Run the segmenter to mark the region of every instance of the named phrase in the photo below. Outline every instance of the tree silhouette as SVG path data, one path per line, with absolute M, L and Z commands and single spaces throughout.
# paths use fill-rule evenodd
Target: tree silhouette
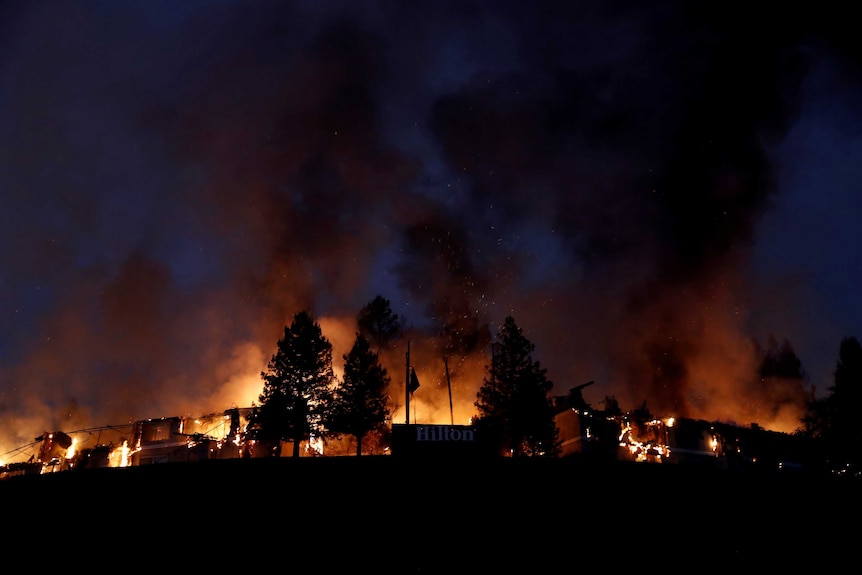
M 622 411 L 617 400 L 614 395 L 606 395 L 602 402 L 605 406 L 604 411 L 609 417 L 618 416 L 622 415 Z
M 546 377 L 546 370 L 531 358 L 535 345 L 525 337 L 513 318 L 508 315 L 492 343 L 492 364 L 486 368 L 486 374 L 482 385 L 478 391 L 475 405 L 479 413 L 475 421 L 476 426 L 496 442 L 501 452 L 517 457 L 522 455 L 539 456 L 554 456 L 558 453 L 557 430 L 552 402 L 547 396 L 553 385 Z
M 828 388 L 829 393 L 826 397 L 809 401 L 803 421 L 806 434 L 817 441 L 821 446 L 829 467 L 832 471 L 844 470 L 862 465 L 862 449 L 859 444 L 862 439 L 862 361 L 862 346 L 856 337 L 845 337 L 840 344 L 839 356 L 834 373 L 834 384 Z
M 382 430 L 386 426 L 389 416 L 385 391 L 390 381 L 387 371 L 379 362 L 377 353 L 372 350 L 369 342 L 362 334 L 358 333 L 350 352 L 344 355 L 344 370 L 343 381 L 335 388 L 331 402 L 327 411 L 327 430 L 330 435 L 339 436 L 345 434 L 356 438 L 356 455 L 360 456 L 362 452 L 363 439 L 369 432 Z
M 796 411 L 805 409 L 806 402 L 813 398 L 813 389 L 807 385 L 808 377 L 791 343 L 786 338 L 780 343 L 774 336 L 770 335 L 765 349 L 755 342 L 756 347 L 760 360 L 758 386 L 754 390 L 759 397 L 768 397 L 768 401 L 752 401 L 756 406 L 758 417 L 770 418 L 775 416 L 785 409 L 790 408 Z
M 400 335 L 402 329 L 400 320 L 398 315 L 393 313 L 388 299 L 378 295 L 364 306 L 357 315 L 357 324 L 359 332 L 368 342 L 379 350 L 384 349 L 396 338 Z
M 268 370 L 261 373 L 265 387 L 259 398 L 261 404 L 253 410 L 250 420 L 250 427 L 256 431 L 259 438 L 270 441 L 293 441 L 293 457 L 298 457 L 300 453 L 300 443 L 314 435 L 322 435 L 323 415 L 327 405 L 335 378 L 332 368 L 332 344 L 323 336 L 320 326 L 306 310 L 295 315 L 290 326 L 285 326 L 283 338 L 278 341 L 277 350 L 268 364 Z
M 770 335 L 768 339 L 766 350 L 761 350 L 760 378 L 774 377 L 800 381 L 805 380 L 807 376 L 801 362 L 789 341 L 785 339 L 780 345 L 775 337 Z

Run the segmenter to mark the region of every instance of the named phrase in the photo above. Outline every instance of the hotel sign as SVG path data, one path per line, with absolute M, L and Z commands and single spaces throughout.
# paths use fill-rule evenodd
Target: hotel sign
M 416 442 L 475 442 L 475 430 L 471 427 L 456 426 L 450 425 L 412 425 Z
M 399 455 L 438 456 L 447 457 L 465 455 L 473 456 L 482 453 L 486 447 L 478 431 L 473 426 L 451 425 L 393 424 L 392 435 L 392 455 Z

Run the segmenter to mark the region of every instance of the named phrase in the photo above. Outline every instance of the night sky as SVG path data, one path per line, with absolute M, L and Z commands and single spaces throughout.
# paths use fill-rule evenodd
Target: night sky
M 418 421 L 449 423 L 444 361 L 450 371 L 457 423 L 467 423 L 490 351 L 488 343 L 508 314 L 524 329 L 558 396 L 589 380 L 584 397 L 596 407 L 613 395 L 625 411 L 646 404 L 656 416 L 689 416 L 793 431 L 806 393 L 826 394 L 843 336 L 862 336 L 860 189 L 862 178 L 862 76 L 853 18 L 822 1 L 771 11 L 743 2 L 639 1 L 585 2 L 151 1 L 0 2 L 0 455 L 50 429 L 74 430 L 153 417 L 204 414 L 253 403 L 262 389 L 261 373 L 295 312 L 309 310 L 332 343 L 336 369 L 353 340 L 356 313 L 377 294 L 386 297 L 406 325 L 405 339 L 380 354 L 392 377 L 396 417 L 402 417 L 406 340 L 422 386 L 411 401 Z M 809 376 L 805 386 L 758 376 L 756 350 L 770 339 L 790 342 Z

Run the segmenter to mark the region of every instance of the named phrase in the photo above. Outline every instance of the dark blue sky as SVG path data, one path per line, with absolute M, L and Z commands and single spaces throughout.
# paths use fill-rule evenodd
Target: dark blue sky
M 759 381 L 756 344 L 790 341 L 818 394 L 830 386 L 840 340 L 862 334 L 862 312 L 856 302 L 862 267 L 854 253 L 860 243 L 860 56 L 849 16 L 819 2 L 778 13 L 735 2 L 265 2 L 145 2 L 1 2 L 0 40 L 0 449 L 50 429 L 88 426 L 221 409 L 256 398 L 261 374 L 284 325 L 302 308 L 315 314 L 334 343 L 336 364 L 350 342 L 355 315 L 373 296 L 383 294 L 406 323 L 421 381 L 440 381 L 444 325 L 455 336 L 448 351 L 462 417 L 469 417 L 491 335 L 510 313 L 529 337 L 558 394 L 591 379 L 586 398 L 596 406 L 613 394 L 625 410 L 646 403 L 659 415 L 689 415 L 787 429 L 798 414 L 802 389 L 786 382 Z M 445 402 L 424 385 L 416 400 L 430 419 Z M 401 346 L 386 353 L 396 386 L 405 355 Z

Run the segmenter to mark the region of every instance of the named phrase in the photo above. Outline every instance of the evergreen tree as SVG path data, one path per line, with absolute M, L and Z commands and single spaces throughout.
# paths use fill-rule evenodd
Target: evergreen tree
M 378 354 L 371 349 L 369 341 L 362 335 L 358 333 L 349 353 L 344 355 L 344 373 L 342 383 L 336 387 L 327 415 L 327 429 L 329 434 L 337 436 L 344 434 L 353 436 L 356 440 L 356 455 L 360 456 L 362 452 L 363 439 L 369 432 L 382 430 L 386 425 L 390 415 L 387 405 L 388 398 L 385 392 L 389 384 L 390 380 L 387 370 L 379 363 Z
M 261 373 L 265 387 L 259 398 L 261 404 L 253 411 L 250 423 L 252 428 L 256 429 L 260 438 L 271 441 L 293 441 L 293 457 L 298 457 L 300 453 L 300 443 L 313 435 L 322 436 L 323 413 L 328 403 L 335 377 L 332 368 L 332 345 L 323 335 L 319 325 L 308 312 L 302 311 L 295 315 L 290 326 L 285 326 L 283 338 L 278 341 L 277 350 L 269 362 L 267 371 Z
M 398 315 L 393 312 L 388 299 L 378 295 L 361 309 L 357 317 L 357 324 L 360 334 L 379 350 L 384 349 L 396 338 L 401 334 L 401 323 Z
M 770 335 L 768 339 L 768 345 L 766 350 L 760 351 L 761 360 L 760 373 L 760 378 L 777 378 L 801 381 L 805 380 L 807 376 L 801 362 L 789 341 L 785 339 L 780 345 L 775 337 Z
M 774 336 L 770 335 L 765 350 L 755 343 L 760 361 L 758 386 L 755 390 L 758 394 L 769 398 L 768 402 L 756 402 L 757 407 L 756 416 L 768 420 L 775 417 L 785 410 L 798 412 L 805 409 L 806 403 L 813 398 L 813 389 L 807 385 L 808 377 L 791 343 L 785 339 L 780 344 Z
M 525 337 L 513 318 L 508 315 L 492 343 L 492 363 L 486 370 L 486 375 L 477 395 L 476 407 L 479 413 L 475 421 L 477 427 L 496 442 L 501 452 L 517 457 L 523 455 L 540 456 L 552 456 L 558 453 L 557 433 L 553 405 L 548 395 L 553 385 L 546 377 L 546 370 L 531 358 L 535 345 Z
M 604 400 L 601 401 L 605 406 L 604 411 L 606 415 L 614 417 L 615 416 L 621 416 L 622 412 L 617 399 L 612 395 L 606 395 Z
M 829 394 L 825 397 L 810 401 L 803 421 L 807 435 L 819 442 L 832 470 L 844 470 L 849 466 L 856 473 L 860 472 L 858 466 L 862 465 L 862 449 L 859 444 L 862 439 L 862 381 L 862 346 L 856 337 L 845 337 L 841 342 L 838 361 L 834 373 L 834 384 L 828 388 Z

